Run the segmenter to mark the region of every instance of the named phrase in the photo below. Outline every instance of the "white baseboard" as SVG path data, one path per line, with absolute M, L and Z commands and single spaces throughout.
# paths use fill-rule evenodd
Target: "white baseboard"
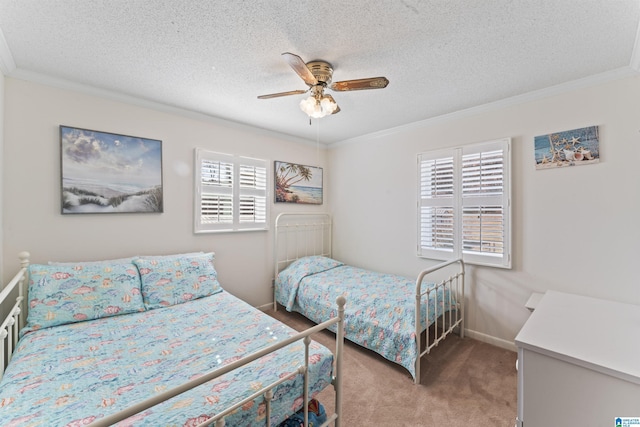
M 517 348 L 514 342 L 502 339 L 489 335 L 469 329 L 465 329 L 465 336 L 483 342 L 485 342 L 510 351 L 517 352 Z M 273 309 L 273 303 L 269 303 L 259 306 L 254 307 L 264 312 Z
M 502 339 L 489 335 L 479 332 L 468 329 L 465 329 L 465 335 L 473 339 L 491 344 L 501 348 L 515 352 L 517 352 L 517 348 L 514 342 Z
M 254 307 L 264 312 L 268 310 L 274 309 L 273 308 L 273 303 L 270 303 L 259 306 Z

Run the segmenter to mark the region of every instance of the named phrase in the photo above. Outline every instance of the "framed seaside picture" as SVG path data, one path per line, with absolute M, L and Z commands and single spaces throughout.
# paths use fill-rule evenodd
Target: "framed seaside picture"
M 145 138 L 71 127 L 60 125 L 61 160 L 61 214 L 110 213 L 163 213 L 162 141 Z
M 278 161 L 275 161 L 275 202 L 305 204 L 323 204 L 323 172 L 322 168 Z
M 568 166 L 586 165 L 599 162 L 599 130 L 597 125 L 588 127 L 553 133 L 534 137 L 534 142 L 536 169 L 547 169 Z

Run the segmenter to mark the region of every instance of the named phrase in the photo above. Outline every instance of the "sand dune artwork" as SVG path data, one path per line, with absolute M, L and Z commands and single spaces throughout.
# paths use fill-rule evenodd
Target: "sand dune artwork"
M 107 213 L 163 213 L 162 152 L 162 142 L 158 140 L 110 133 L 64 126 L 60 126 L 61 160 L 61 214 Z

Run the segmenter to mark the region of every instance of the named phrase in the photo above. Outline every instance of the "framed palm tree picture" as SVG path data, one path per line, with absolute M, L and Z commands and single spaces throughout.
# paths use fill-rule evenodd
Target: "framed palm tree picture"
M 278 161 L 275 161 L 275 202 L 284 203 L 311 204 L 323 204 L 323 168 Z

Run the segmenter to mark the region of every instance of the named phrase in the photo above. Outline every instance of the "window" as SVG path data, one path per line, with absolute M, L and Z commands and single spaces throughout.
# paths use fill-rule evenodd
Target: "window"
M 468 263 L 511 268 L 510 143 L 509 138 L 500 140 L 418 154 L 419 197 L 418 208 L 418 257 L 446 260 L 461 257 Z
M 267 199 L 267 162 L 263 160 L 218 153 L 200 149 L 196 149 L 195 154 L 196 159 L 195 188 L 196 186 L 194 229 L 195 233 L 210 232 L 252 230 L 267 230 L 268 220 Z

